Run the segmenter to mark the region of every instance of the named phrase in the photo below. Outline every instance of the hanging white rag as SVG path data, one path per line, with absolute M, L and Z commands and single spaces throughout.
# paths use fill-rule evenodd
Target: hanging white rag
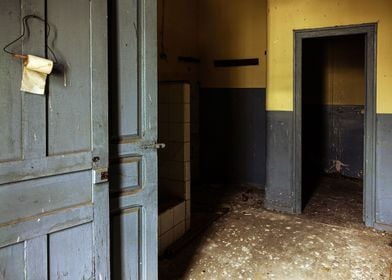
M 53 68 L 53 61 L 43 58 L 31 55 L 27 55 L 27 57 L 24 61 L 23 74 L 21 86 L 21 91 L 37 94 L 43 95 L 45 92 L 46 79 L 48 74 L 50 74 Z

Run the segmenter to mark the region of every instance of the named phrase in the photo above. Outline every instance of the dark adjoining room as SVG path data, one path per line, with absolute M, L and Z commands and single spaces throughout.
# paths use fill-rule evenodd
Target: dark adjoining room
M 303 61 L 302 83 L 303 87 L 302 98 L 302 190 L 304 214 L 312 216 L 317 220 L 338 225 L 363 223 L 363 195 L 364 155 L 365 95 L 366 90 L 365 51 L 365 37 L 361 35 L 340 36 L 306 39 L 303 43 L 302 57 Z

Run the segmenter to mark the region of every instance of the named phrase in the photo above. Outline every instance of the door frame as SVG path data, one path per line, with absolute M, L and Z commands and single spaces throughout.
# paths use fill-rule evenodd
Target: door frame
M 293 155 L 293 163 L 294 209 L 296 213 L 302 213 L 302 101 L 302 47 L 303 39 L 350 35 L 362 34 L 365 35 L 365 59 L 366 81 L 365 116 L 364 143 L 364 184 L 363 199 L 364 203 L 363 212 L 363 219 L 367 226 L 373 227 L 375 223 L 375 173 L 376 159 L 375 155 L 376 151 L 376 63 L 377 23 L 365 24 L 309 29 L 294 30 L 294 102 Z

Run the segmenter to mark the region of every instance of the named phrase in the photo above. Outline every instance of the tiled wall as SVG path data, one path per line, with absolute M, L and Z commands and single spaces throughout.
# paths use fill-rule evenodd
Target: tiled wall
M 182 236 L 190 226 L 190 181 L 191 177 L 190 150 L 190 84 L 181 82 L 167 82 L 159 84 L 158 99 L 158 141 L 166 144 L 166 148 L 158 151 L 158 169 L 159 179 L 158 183 L 159 191 L 159 204 L 160 208 L 159 219 L 159 254 L 163 253 L 165 249 Z

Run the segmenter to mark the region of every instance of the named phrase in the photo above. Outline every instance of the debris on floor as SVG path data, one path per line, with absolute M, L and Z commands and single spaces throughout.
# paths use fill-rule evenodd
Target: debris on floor
M 262 208 L 263 195 L 260 190 L 244 187 L 231 187 L 223 186 L 202 189 L 200 196 L 193 195 L 195 209 L 192 213 L 199 216 L 199 226 L 205 217 L 225 207 L 231 209 L 228 213 L 217 220 L 200 236 L 176 254 L 167 259 L 162 259 L 159 265 L 160 279 L 258 279 L 297 280 L 316 279 L 320 280 L 325 279 L 390 279 L 390 266 L 392 259 L 392 249 L 389 245 L 392 241 L 392 235 L 366 228 L 361 225 L 355 227 L 336 224 L 328 224 L 328 220 L 319 221 L 312 219 L 312 215 L 288 215 L 268 211 Z
M 320 177 L 318 184 L 311 198 L 304 209 L 303 216 L 317 222 L 351 228 L 364 229 L 365 226 L 363 222 L 363 185 L 362 180 L 349 178 L 336 174 L 331 174 L 329 175 Z

